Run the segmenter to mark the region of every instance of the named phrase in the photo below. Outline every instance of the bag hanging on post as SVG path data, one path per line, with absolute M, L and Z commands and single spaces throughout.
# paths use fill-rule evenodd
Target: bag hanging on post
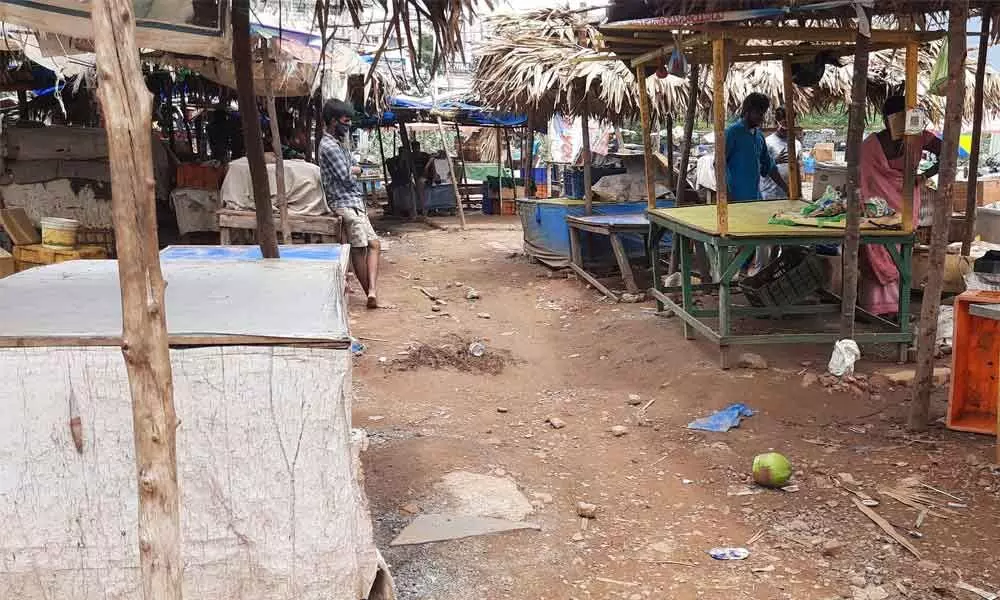
M 941 48 L 933 66 L 930 75 L 929 93 L 939 96 L 945 96 L 947 92 L 948 78 L 948 39 L 944 38 L 941 43 Z

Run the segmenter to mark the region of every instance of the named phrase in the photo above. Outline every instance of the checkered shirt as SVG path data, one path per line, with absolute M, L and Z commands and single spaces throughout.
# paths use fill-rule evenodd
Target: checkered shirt
M 351 172 L 354 162 L 350 152 L 345 148 L 330 134 L 326 132 L 321 139 L 319 153 L 319 165 L 321 169 L 321 176 L 326 202 L 331 209 L 354 208 L 362 212 L 366 210 L 361 188 L 358 182 Z

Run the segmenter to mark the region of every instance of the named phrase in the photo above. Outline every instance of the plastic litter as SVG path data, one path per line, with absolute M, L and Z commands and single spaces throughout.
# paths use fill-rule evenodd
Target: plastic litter
M 836 341 L 834 348 L 828 367 L 828 371 L 833 375 L 837 377 L 841 377 L 853 374 L 855 362 L 860 358 L 861 354 L 860 350 L 856 342 L 850 339 Z
M 751 408 L 741 403 L 734 403 L 723 409 L 716 412 L 711 415 L 697 419 L 688 424 L 687 428 L 697 430 L 717 432 L 727 432 L 730 428 L 738 427 L 743 417 L 749 417 L 754 415 L 755 413 Z
M 719 560 L 744 560 L 750 556 L 750 552 L 748 549 L 740 547 L 718 547 L 708 550 L 708 554 L 714 559 Z
M 353 355 L 358 356 L 363 355 L 366 349 L 366 346 L 356 338 L 351 337 L 351 343 L 350 348 Z
M 481 342 L 474 342 L 469 344 L 468 350 L 469 354 L 475 357 L 482 357 L 486 352 L 486 346 Z

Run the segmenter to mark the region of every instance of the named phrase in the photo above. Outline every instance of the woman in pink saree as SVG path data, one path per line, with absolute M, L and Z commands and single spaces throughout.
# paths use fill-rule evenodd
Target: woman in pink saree
M 873 197 L 883 197 L 890 207 L 902 214 L 903 207 L 905 100 L 902 96 L 890 96 L 883 105 L 884 129 L 867 137 L 861 147 L 860 184 L 863 201 Z M 893 316 L 898 313 L 899 299 L 899 272 L 887 250 L 881 245 L 863 245 L 861 249 L 861 262 L 859 305 L 868 312 L 880 316 Z M 920 148 L 914 148 L 913 165 L 918 165 L 922 151 L 928 151 L 936 156 L 940 154 L 941 141 L 932 133 L 924 131 Z M 938 167 L 937 163 L 917 176 L 914 191 L 913 219 L 916 226 L 920 208 L 920 190 L 925 180 L 937 173 Z

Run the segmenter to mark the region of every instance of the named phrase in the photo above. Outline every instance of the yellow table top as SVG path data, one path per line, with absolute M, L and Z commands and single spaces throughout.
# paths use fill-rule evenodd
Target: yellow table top
M 796 211 L 802 209 L 802 202 L 784 200 L 732 203 L 728 205 L 728 213 L 729 237 L 737 238 L 762 237 L 814 237 L 819 238 L 842 237 L 845 233 L 843 229 L 826 227 L 794 226 L 779 224 L 772 224 L 768 222 L 774 214 L 785 211 Z M 691 207 L 656 209 L 647 210 L 649 214 L 711 235 L 720 235 L 717 223 L 717 205 L 700 205 Z M 898 230 L 884 230 L 862 224 L 862 235 L 894 236 L 905 237 L 913 234 Z

